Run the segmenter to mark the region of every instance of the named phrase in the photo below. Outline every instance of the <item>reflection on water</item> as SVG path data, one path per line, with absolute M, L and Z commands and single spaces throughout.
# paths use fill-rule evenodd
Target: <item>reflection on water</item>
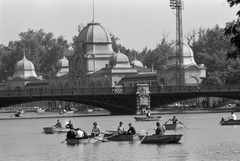
M 58 160 L 62 161 L 69 160 L 78 160 L 91 161 L 96 160 L 113 161 L 120 161 L 125 160 L 129 161 L 144 160 L 175 160 L 179 161 L 194 160 L 233 160 L 239 157 L 240 149 L 240 141 L 239 137 L 240 131 L 240 126 L 220 126 L 219 122 L 222 117 L 228 117 L 230 113 L 207 113 L 203 114 L 175 114 L 180 121 L 186 125 L 188 129 L 182 127 L 177 130 L 172 130 L 166 131 L 166 134 L 184 134 L 179 144 L 140 144 L 139 141 L 131 142 L 98 142 L 89 144 L 67 145 L 66 142 L 62 143 L 65 139 L 66 133 L 54 134 L 43 134 L 43 127 L 51 126 L 55 124 L 57 118 L 35 119 L 7 120 L 1 120 L 0 123 L 0 158 L 6 158 L 3 160 L 37 160 L 41 161 Z M 90 133 L 92 126 L 92 122 L 97 121 L 102 130 L 116 130 L 120 120 L 123 121 L 125 128 L 128 128 L 127 124 L 131 122 L 137 131 L 145 130 L 150 134 L 154 133 L 155 122 L 136 122 L 132 116 L 98 116 L 94 117 L 79 117 L 59 118 L 63 124 L 71 119 L 75 127 L 79 127 Z M 172 115 L 162 115 L 160 122 L 162 124 L 172 117 Z M 240 113 L 235 114 L 240 118 Z

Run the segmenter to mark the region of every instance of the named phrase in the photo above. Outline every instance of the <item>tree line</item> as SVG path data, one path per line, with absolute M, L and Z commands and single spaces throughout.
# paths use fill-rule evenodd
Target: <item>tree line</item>
M 193 50 L 195 60 L 197 64 L 205 64 L 207 71 L 207 77 L 202 79 L 202 84 L 207 85 L 240 84 L 240 62 L 238 57 L 240 54 L 240 19 L 228 22 L 225 28 L 221 28 L 217 25 L 211 28 L 206 28 L 194 29 L 185 36 L 188 44 Z M 20 40 L 10 41 L 7 46 L 0 44 L 0 81 L 6 80 L 8 76 L 12 76 L 14 71 L 14 67 L 17 61 L 21 60 L 23 56 L 23 52 L 25 52 L 26 57 L 33 62 L 37 74 L 47 79 L 55 70 L 55 65 L 58 60 L 65 56 L 69 59 L 75 51 L 76 45 L 78 43 L 77 39 L 78 35 L 73 37 L 73 42 L 70 43 L 62 36 L 55 38 L 52 32 L 46 32 L 42 29 L 38 30 L 28 29 L 28 31 L 19 33 Z M 133 49 L 128 49 L 122 45 L 116 42 L 120 39 L 112 33 L 110 34 L 113 44 L 113 49 L 116 53 L 120 49 L 120 52 L 127 55 L 130 61 L 136 59 L 142 62 L 144 66 L 149 68 L 153 65 L 156 71 L 161 66 L 166 64 L 169 50 L 174 41 L 168 40 L 166 33 L 160 39 L 161 41 L 157 44 L 155 49 L 149 49 L 146 47 L 140 52 Z M 230 7 L 240 4 L 240 0 L 228 0 Z M 240 16 L 240 10 L 236 15 Z

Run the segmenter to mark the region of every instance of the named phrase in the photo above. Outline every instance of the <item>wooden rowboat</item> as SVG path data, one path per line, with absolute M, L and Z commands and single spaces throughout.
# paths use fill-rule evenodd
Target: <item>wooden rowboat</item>
M 66 139 L 67 144 L 72 145 L 86 143 L 84 144 L 89 143 L 93 143 L 101 141 L 103 142 L 107 141 L 102 137 L 105 135 L 101 134 L 100 135 L 92 138 L 80 139 L 81 140 L 77 139 Z
M 135 141 L 139 140 L 139 138 L 137 134 L 133 135 L 114 135 L 107 138 L 108 140 L 115 141 Z
M 220 124 L 223 125 L 240 125 L 240 120 L 224 120 L 220 121 Z
M 164 125 L 166 129 L 167 130 L 176 130 L 177 124 L 166 124 Z
M 154 134 L 152 135 L 145 135 L 145 136 L 143 135 L 139 136 L 139 137 L 141 141 L 141 143 L 178 143 L 181 139 L 182 135 L 183 136 L 182 134 L 174 135 L 160 135 Z
M 66 133 L 70 130 L 66 128 L 62 128 L 48 127 L 44 127 L 43 129 L 45 134 L 49 134 L 60 133 Z
M 148 117 L 144 116 L 140 117 L 142 116 L 138 117 L 134 117 L 134 119 L 137 121 L 160 121 L 158 120 L 162 117 L 160 116 L 150 116 Z

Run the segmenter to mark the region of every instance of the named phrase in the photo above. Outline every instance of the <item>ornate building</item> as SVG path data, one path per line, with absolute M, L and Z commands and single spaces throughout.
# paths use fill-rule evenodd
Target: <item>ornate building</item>
M 192 50 L 188 45 L 184 44 L 183 45 L 183 51 L 181 56 L 182 60 L 182 66 L 179 65 L 179 55 L 178 51 L 177 46 L 175 43 L 174 45 L 172 45 L 169 51 L 168 59 L 167 63 L 158 70 L 158 82 L 163 85 L 168 86 L 176 86 L 183 85 L 181 86 L 193 85 L 197 85 L 202 82 L 201 81 L 200 77 L 206 77 L 206 68 L 204 64 L 197 65 L 194 59 L 193 51 Z

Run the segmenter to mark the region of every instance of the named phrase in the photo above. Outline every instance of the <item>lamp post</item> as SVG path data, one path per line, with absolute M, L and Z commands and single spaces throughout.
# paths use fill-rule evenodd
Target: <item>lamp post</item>
M 183 67 L 183 39 L 182 22 L 182 16 L 183 4 L 184 4 L 182 0 L 170 0 L 170 6 L 172 10 L 176 10 L 176 43 L 177 52 L 176 55 L 176 62 L 177 76 L 179 73 L 179 81 L 176 85 L 182 86 L 184 85 L 184 81 L 182 81 L 182 74 L 181 70 Z

